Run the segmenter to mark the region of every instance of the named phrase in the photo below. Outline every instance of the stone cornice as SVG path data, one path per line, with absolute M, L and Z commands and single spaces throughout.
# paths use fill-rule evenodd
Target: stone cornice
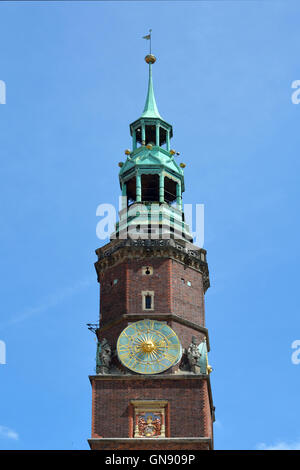
M 167 444 L 172 442 L 177 443 L 202 443 L 200 442 L 212 444 L 212 439 L 209 437 L 182 437 L 166 438 L 162 437 L 162 438 L 156 437 L 158 438 L 94 438 L 88 439 L 88 443 L 99 442 L 103 443 L 108 442 L 120 442 L 131 443 L 140 443 L 145 442 L 147 443 L 152 442 L 154 443 L 158 441 L 163 442 Z
M 137 321 L 143 318 L 147 318 L 152 320 L 169 321 L 173 321 L 184 325 L 199 332 L 204 334 L 206 338 L 207 346 L 207 350 L 210 351 L 210 346 L 209 342 L 208 329 L 188 320 L 184 319 L 176 314 L 168 313 L 162 313 L 148 314 L 143 313 L 141 314 L 126 314 L 122 315 L 122 318 L 131 321 Z
M 88 439 L 88 442 L 97 441 L 106 442 L 104 441 L 112 442 L 110 441 L 127 442 L 139 442 L 139 443 L 143 441 L 146 442 L 153 442 L 162 441 L 167 443 L 168 442 L 210 442 L 212 438 L 206 437 L 187 437 L 161 438 L 157 437 L 155 438 L 94 438 Z
M 203 279 L 204 293 L 210 285 L 208 266 L 206 260 L 206 250 L 201 249 L 190 243 L 183 240 L 175 240 L 171 239 L 161 240 L 150 239 L 142 240 L 125 239 L 123 240 L 117 239 L 96 250 L 98 260 L 95 264 L 95 268 L 97 273 L 99 283 L 101 273 L 107 269 L 128 259 L 140 259 L 152 257 L 170 258 L 181 263 L 190 268 L 202 273 Z
M 175 374 L 158 374 L 154 375 L 128 374 L 106 374 L 90 375 L 89 377 L 90 383 L 94 380 L 166 380 L 164 379 L 171 380 L 187 380 L 185 379 L 192 380 L 209 380 L 209 376 L 205 374 L 181 373 Z
M 197 331 L 204 334 L 206 338 L 207 347 L 208 353 L 210 350 L 210 344 L 209 340 L 208 329 L 190 321 L 183 318 L 175 314 L 169 313 L 151 313 L 153 314 L 142 312 L 144 313 L 125 314 L 121 315 L 120 318 L 104 325 L 96 330 L 97 338 L 99 333 L 102 333 L 124 321 L 138 321 L 144 318 L 161 321 L 173 321 L 181 324 Z
M 155 450 L 157 454 L 159 450 L 172 450 L 172 445 L 179 445 L 181 450 L 188 448 L 188 452 L 192 451 L 201 450 L 203 449 L 202 444 L 208 447 L 208 450 L 213 450 L 213 439 L 209 437 L 184 437 L 164 438 L 166 437 L 158 438 L 91 438 L 87 440 L 91 449 L 92 449 L 101 451 L 103 446 L 113 446 L 114 449 L 118 449 L 121 444 L 128 446 L 128 451 L 134 446 L 136 446 L 136 452 L 140 448 L 150 450 Z M 159 444 L 159 449 L 156 445 Z M 201 446 L 199 450 L 199 446 Z

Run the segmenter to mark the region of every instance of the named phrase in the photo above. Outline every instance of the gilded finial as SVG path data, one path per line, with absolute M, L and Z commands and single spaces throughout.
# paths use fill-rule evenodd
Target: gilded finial
M 146 54 L 145 60 L 147 64 L 152 64 L 156 62 L 156 57 L 154 55 L 150 54 L 148 54 L 147 56 Z
M 148 89 L 146 101 L 143 113 L 141 117 L 145 117 L 158 118 L 162 119 L 158 111 L 154 95 L 152 77 L 152 64 L 154 64 L 156 60 L 155 56 L 152 54 L 151 49 L 151 31 L 153 30 L 150 30 L 150 34 L 147 35 L 142 38 L 146 39 L 150 41 L 150 51 L 148 55 L 146 55 L 145 60 L 146 62 L 149 66 L 149 76 Z

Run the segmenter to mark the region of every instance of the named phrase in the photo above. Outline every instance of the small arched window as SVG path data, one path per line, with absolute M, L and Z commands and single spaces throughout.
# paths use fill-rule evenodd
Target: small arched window
M 152 297 L 150 295 L 146 295 L 145 298 L 145 308 L 147 309 L 151 309 L 152 305 Z
M 154 292 L 152 291 L 143 291 L 142 294 L 142 309 L 145 310 L 154 310 Z

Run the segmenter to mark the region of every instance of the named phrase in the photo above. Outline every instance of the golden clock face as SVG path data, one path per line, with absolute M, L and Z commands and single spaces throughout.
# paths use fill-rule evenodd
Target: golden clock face
M 145 319 L 131 324 L 123 330 L 119 337 L 117 344 L 117 351 L 120 362 L 129 369 L 140 374 L 154 374 L 162 372 L 179 362 L 182 355 L 182 348 L 179 340 L 175 332 L 165 323 L 154 320 Z

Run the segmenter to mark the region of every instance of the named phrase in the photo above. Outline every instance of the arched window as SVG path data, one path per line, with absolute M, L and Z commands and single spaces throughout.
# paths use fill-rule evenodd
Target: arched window
M 143 291 L 142 294 L 142 309 L 145 310 L 154 310 L 154 292 L 152 291 Z

